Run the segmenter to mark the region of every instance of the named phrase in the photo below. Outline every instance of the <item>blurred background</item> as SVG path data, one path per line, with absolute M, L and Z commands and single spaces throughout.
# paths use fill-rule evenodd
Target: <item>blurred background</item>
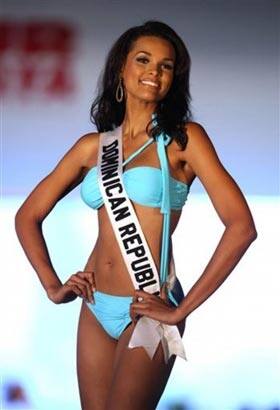
M 162 20 L 173 27 L 185 42 L 192 60 L 190 81 L 194 119 L 206 129 L 224 165 L 242 189 L 255 219 L 258 237 L 221 288 L 188 318 L 184 339 L 188 361 L 177 360 L 158 409 L 219 410 L 280 410 L 279 297 L 279 192 L 279 1 L 269 0 L 142 0 L 138 2 L 107 0 L 47 0 L 3 0 L 1 6 L 0 29 L 1 160 L 1 313 L 1 409 L 76 410 L 80 408 L 76 376 L 75 349 L 80 300 L 64 305 L 54 305 L 48 299 L 17 240 L 14 228 L 14 218 L 16 211 L 35 185 L 53 169 L 57 162 L 81 135 L 95 130 L 89 119 L 89 110 L 106 55 L 115 39 L 128 28 L 150 19 Z M 173 239 L 176 269 L 186 294 L 201 274 L 219 241 L 223 227 L 201 183 L 195 180 Z M 84 266 L 97 236 L 97 214 L 81 201 L 78 187 L 57 204 L 44 223 L 44 232 L 53 263 L 62 281 Z

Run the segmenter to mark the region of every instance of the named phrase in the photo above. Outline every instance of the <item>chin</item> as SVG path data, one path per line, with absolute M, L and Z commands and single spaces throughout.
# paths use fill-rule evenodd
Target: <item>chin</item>
M 157 103 L 163 99 L 164 97 L 150 93 L 144 93 L 140 95 L 139 93 L 137 96 L 137 98 L 142 101 L 149 102 Z
M 157 103 L 162 100 L 165 96 L 166 95 L 160 95 L 158 94 L 160 93 L 151 91 L 145 90 L 136 90 L 138 91 L 130 92 L 127 91 L 127 98 L 132 97 L 132 99 L 136 99 L 141 101 L 142 102 L 153 103 Z

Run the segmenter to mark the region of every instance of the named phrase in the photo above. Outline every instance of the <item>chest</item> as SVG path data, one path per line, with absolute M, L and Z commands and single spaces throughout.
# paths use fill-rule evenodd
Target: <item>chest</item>
M 177 143 L 173 140 L 166 148 L 166 156 L 168 163 L 169 168 L 170 176 L 179 181 L 183 183 L 187 184 L 185 173 L 184 173 L 186 168 L 184 163 L 182 161 L 182 157 L 180 148 Z M 139 167 L 150 167 L 160 169 L 161 166 L 156 143 L 152 143 L 139 155 L 130 160 L 124 167 L 124 171 L 134 168 Z M 137 149 L 137 146 L 130 146 L 128 147 L 124 145 L 123 148 L 123 159 L 125 160 L 131 156 Z

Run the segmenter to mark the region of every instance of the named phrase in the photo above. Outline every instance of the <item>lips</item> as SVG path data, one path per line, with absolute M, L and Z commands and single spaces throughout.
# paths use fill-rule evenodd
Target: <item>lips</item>
M 140 80 L 140 82 L 141 84 L 149 86 L 154 88 L 157 89 L 160 87 L 159 83 L 155 81 L 153 81 L 149 79 L 142 79 L 144 80 Z

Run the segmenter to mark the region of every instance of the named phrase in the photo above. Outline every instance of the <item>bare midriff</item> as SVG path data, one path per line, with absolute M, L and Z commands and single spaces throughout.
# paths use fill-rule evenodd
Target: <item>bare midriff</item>
M 109 218 L 104 204 L 98 211 L 98 218 L 99 230 L 98 237 L 93 250 L 91 257 L 90 269 L 94 271 L 96 285 L 96 289 L 103 292 L 115 295 L 124 295 L 126 296 L 134 294 L 134 287 L 124 261 Z M 161 248 L 162 230 L 163 214 L 161 214 L 159 208 L 153 208 L 140 205 L 133 202 L 134 209 L 149 247 L 158 271 L 160 273 L 160 262 Z M 180 220 L 181 211 L 171 211 L 170 234 L 171 236 Z

